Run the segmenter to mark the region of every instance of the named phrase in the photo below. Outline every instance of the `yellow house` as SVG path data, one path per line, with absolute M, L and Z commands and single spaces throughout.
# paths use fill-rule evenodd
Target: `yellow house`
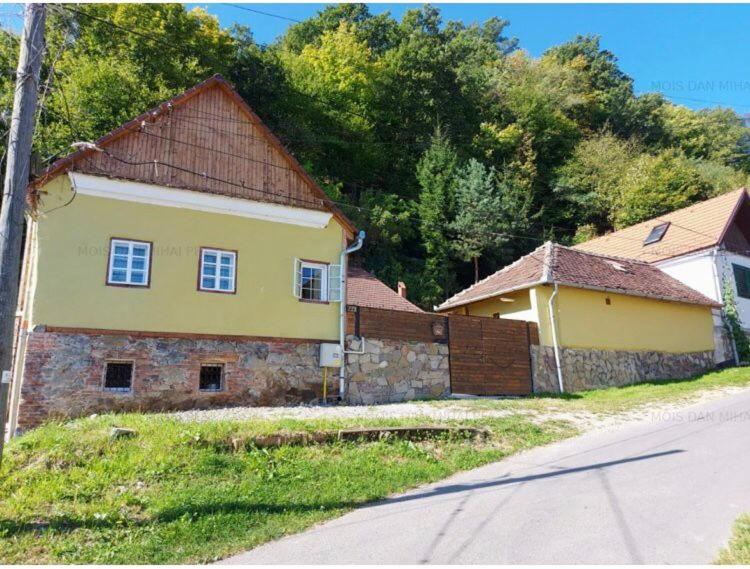
M 352 225 L 227 82 L 216 76 L 114 130 L 94 143 L 79 143 L 77 151 L 53 164 L 29 187 L 32 210 L 27 233 L 19 339 L 16 359 L 11 426 L 28 427 L 49 416 L 79 414 L 104 409 L 172 408 L 243 403 L 274 404 L 310 400 L 318 391 L 320 343 L 341 343 L 347 255 L 362 242 Z
M 452 297 L 436 309 L 441 312 L 523 320 L 537 323 L 539 327 L 539 347 L 534 355 L 534 387 L 536 391 L 577 390 L 608 385 L 621 385 L 649 379 L 664 379 L 690 376 L 713 366 L 714 339 L 712 309 L 720 305 L 668 275 L 653 265 L 633 260 L 594 254 L 551 243 L 547 243 L 521 259 Z

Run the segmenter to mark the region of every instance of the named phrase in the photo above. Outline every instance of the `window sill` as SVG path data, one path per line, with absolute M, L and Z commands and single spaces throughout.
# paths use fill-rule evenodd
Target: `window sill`
M 220 393 L 225 392 L 225 389 L 198 389 L 199 393 L 209 393 L 207 394 L 214 393 Z
M 198 292 L 203 292 L 212 293 L 223 294 L 232 295 L 236 294 L 236 290 L 227 291 L 223 290 L 218 290 L 208 289 L 198 288 Z
M 131 288 L 150 289 L 150 283 L 142 284 L 121 283 L 109 282 L 105 282 L 106 286 L 116 287 Z
M 327 305 L 331 303 L 328 301 L 319 300 L 305 299 L 299 298 L 299 302 L 305 303 L 316 304 Z
M 132 388 L 111 388 L 105 387 L 104 386 L 103 391 L 108 393 L 123 394 L 123 395 L 133 393 Z

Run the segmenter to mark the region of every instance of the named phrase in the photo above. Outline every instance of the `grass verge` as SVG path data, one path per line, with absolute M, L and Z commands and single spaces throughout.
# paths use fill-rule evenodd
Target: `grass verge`
M 455 407 L 459 404 L 468 410 L 500 410 L 542 412 L 548 411 L 561 412 L 585 412 L 599 414 L 618 414 L 651 404 L 685 402 L 704 393 L 723 388 L 750 386 L 750 367 L 740 367 L 706 373 L 696 378 L 676 380 L 665 380 L 644 382 L 628 386 L 562 394 L 543 394 L 521 399 L 482 399 L 448 400 L 434 401 L 434 405 Z
M 108 415 L 65 423 L 51 423 L 11 441 L 0 477 L 4 497 L 0 501 L 0 562 L 5 563 L 72 563 L 133 564 L 196 563 L 214 560 L 303 529 L 351 509 L 423 483 L 439 480 L 457 471 L 483 465 L 517 451 L 561 439 L 576 432 L 569 424 L 550 422 L 536 426 L 521 416 L 460 423 L 490 428 L 494 434 L 487 440 L 447 438 L 415 443 L 404 441 L 354 442 L 231 451 L 231 439 L 283 431 L 296 432 L 360 426 L 409 426 L 419 420 L 377 421 L 262 421 L 185 423 L 161 415 Z M 109 441 L 112 426 L 133 428 L 139 433 L 133 438 Z
M 727 548 L 720 553 L 717 563 L 721 564 L 738 565 L 746 565 L 750 564 L 750 515 L 745 514 L 738 519 L 734 527 L 733 535 Z

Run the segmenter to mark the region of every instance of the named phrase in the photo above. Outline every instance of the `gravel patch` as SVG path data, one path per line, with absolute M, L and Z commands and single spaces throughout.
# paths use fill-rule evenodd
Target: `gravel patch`
M 471 411 L 464 408 L 436 407 L 425 402 L 409 402 L 367 406 L 326 406 L 266 407 L 238 407 L 203 410 L 191 410 L 173 413 L 169 415 L 181 420 L 201 422 L 223 420 L 282 419 L 333 419 L 364 418 L 379 419 L 424 417 L 422 418 L 450 420 L 471 419 L 486 417 L 503 417 L 518 413 L 514 411 L 504 410 L 491 410 Z
M 192 410 L 172 413 L 168 415 L 187 422 L 201 422 L 227 420 L 292 419 L 304 420 L 323 419 L 352 419 L 423 418 L 427 420 L 462 420 L 505 417 L 515 415 L 524 415 L 537 424 L 549 421 L 560 421 L 570 423 L 583 432 L 608 429 L 627 423 L 647 421 L 658 421 L 687 406 L 749 390 L 750 387 L 726 387 L 706 391 L 672 402 L 652 403 L 621 412 L 601 413 L 579 410 L 569 412 L 552 409 L 545 411 L 522 409 L 507 409 L 503 410 L 481 409 L 472 410 L 465 399 L 455 399 L 455 407 L 448 405 L 435 406 L 427 402 L 412 402 L 365 406 L 307 406 L 285 407 L 237 407 L 203 410 Z

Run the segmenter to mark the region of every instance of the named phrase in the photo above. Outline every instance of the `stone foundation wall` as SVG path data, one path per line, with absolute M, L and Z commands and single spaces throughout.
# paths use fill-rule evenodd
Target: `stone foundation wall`
M 319 343 L 312 341 L 269 341 L 138 337 L 125 335 L 32 332 L 29 337 L 19 412 L 19 428 L 23 430 L 35 426 L 48 417 L 69 417 L 107 411 L 149 411 L 217 407 L 236 405 L 285 405 L 311 402 L 322 395 L 322 369 L 318 366 Z M 125 360 L 134 362 L 132 390 L 126 393 L 107 391 L 103 388 L 105 365 L 108 360 Z M 199 391 L 200 364 L 224 364 L 224 385 L 220 392 Z M 335 376 L 329 383 L 329 394 L 337 394 L 338 384 Z
M 449 349 L 448 344 L 432 342 L 408 342 L 397 340 L 382 340 L 366 338 L 364 342 L 364 354 L 347 354 L 348 402 L 355 404 L 370 404 L 439 397 L 447 395 L 450 391 Z M 362 350 L 362 340 L 353 336 L 347 336 L 347 344 L 352 351 Z
M 208 339 L 40 331 L 29 334 L 17 428 L 24 431 L 49 418 L 69 418 L 110 411 L 157 411 L 236 406 L 275 406 L 311 403 L 322 397 L 322 370 L 319 366 L 319 341 L 266 341 L 243 339 Z M 348 402 L 354 404 L 373 404 L 445 396 L 450 390 L 448 344 L 394 340 L 365 339 L 365 353 L 347 355 Z M 104 389 L 105 366 L 108 361 L 133 361 L 132 385 L 130 392 L 115 392 Z M 224 374 L 222 390 L 214 392 L 199 390 L 200 367 L 204 364 L 223 364 Z M 338 372 L 329 373 L 328 396 L 338 395 Z M 360 350 L 363 342 L 358 338 L 348 336 L 349 350 Z
M 627 385 L 643 381 L 665 379 L 679 379 L 694 376 L 713 368 L 715 364 L 713 351 L 695 352 L 678 354 L 662 352 L 637 352 L 561 348 L 561 363 L 565 391 L 571 392 L 598 388 Z M 532 363 L 534 374 L 534 392 L 559 392 L 553 347 L 546 346 L 532 346 Z

